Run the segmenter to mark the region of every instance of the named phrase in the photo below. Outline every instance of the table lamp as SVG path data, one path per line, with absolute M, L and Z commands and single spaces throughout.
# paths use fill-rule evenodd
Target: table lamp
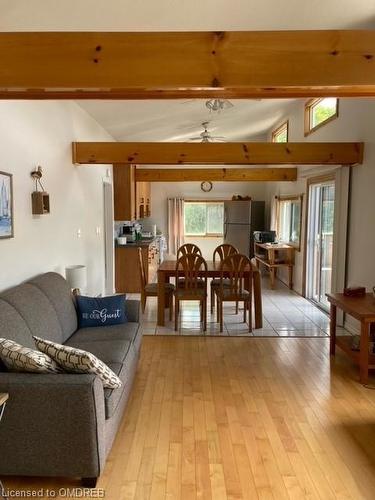
M 87 283 L 87 271 L 86 266 L 82 265 L 74 265 L 66 267 L 65 271 L 66 275 L 66 279 L 69 285 L 72 290 L 74 295 L 78 295 L 81 293 L 81 289 L 85 290 Z

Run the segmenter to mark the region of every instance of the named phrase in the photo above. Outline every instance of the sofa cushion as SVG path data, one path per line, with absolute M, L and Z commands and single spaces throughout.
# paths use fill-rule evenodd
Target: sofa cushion
M 55 309 L 45 294 L 40 289 L 33 285 L 27 283 L 13 288 L 3 293 L 0 298 L 8 303 L 15 308 L 25 321 L 32 334 L 38 336 L 57 342 L 62 342 L 62 331 Z
M 130 342 L 127 340 L 118 340 L 88 341 L 80 342 L 75 340 L 75 335 L 65 343 L 67 344 L 65 345 L 90 352 L 105 363 L 122 363 L 124 360 L 130 346 Z
M 0 298 L 0 336 L 4 338 L 10 339 L 27 347 L 35 348 L 35 344 L 32 338 L 31 332 L 26 322 L 15 308 L 5 301 Z
M 44 353 L 38 350 L 25 347 L 18 343 L 8 339 L 0 338 L 0 357 L 3 362 L 9 371 L 21 373 L 61 373 L 63 371 L 56 362 Z
M 77 315 L 75 306 L 70 287 L 64 278 L 59 274 L 50 272 L 41 275 L 29 281 L 29 283 L 39 288 L 47 297 L 53 306 L 56 312 L 62 331 L 62 340 L 63 342 L 69 338 L 77 329 Z
M 118 376 L 104 363 L 90 352 L 65 345 L 56 343 L 34 336 L 35 343 L 39 350 L 40 350 L 49 356 L 64 369 L 67 373 L 93 374 L 98 376 L 101 380 L 104 388 L 115 389 L 121 387 L 122 383 Z
M 124 340 L 133 341 L 139 328 L 139 324 L 137 323 L 128 322 L 120 325 L 104 326 L 100 328 L 92 327 L 86 328 L 82 328 L 77 331 L 72 338 L 76 342 L 82 342 L 102 340 Z
M 128 299 L 125 302 L 125 312 L 129 323 L 130 322 L 139 323 L 140 311 L 140 300 Z
M 78 321 L 80 328 L 87 327 L 100 327 L 121 324 L 125 323 L 127 320 L 125 313 L 125 295 L 122 294 L 105 297 L 91 297 L 78 295 L 76 298 L 78 315 Z
M 118 363 L 109 363 L 108 365 L 111 370 L 118 376 L 122 383 L 122 387 L 119 389 L 104 389 L 105 403 L 105 413 L 106 419 L 111 418 L 116 411 L 118 405 L 124 391 L 128 390 L 127 386 L 132 384 L 132 379 L 131 373 L 134 368 L 134 364 L 136 355 L 133 347 L 128 352 L 127 356 L 122 364 Z

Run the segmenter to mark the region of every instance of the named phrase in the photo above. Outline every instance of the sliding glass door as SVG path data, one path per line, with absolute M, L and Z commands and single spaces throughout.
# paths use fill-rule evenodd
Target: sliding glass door
M 332 273 L 333 247 L 334 212 L 335 200 L 335 180 L 328 180 L 323 182 L 309 183 L 308 227 L 307 230 L 307 259 L 306 294 L 309 299 L 315 302 L 321 307 L 328 310 L 328 303 L 326 299 L 326 293 L 331 291 Z

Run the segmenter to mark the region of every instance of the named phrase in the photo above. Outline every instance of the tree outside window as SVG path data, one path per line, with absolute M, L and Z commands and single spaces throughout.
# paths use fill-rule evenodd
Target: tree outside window
M 198 236 L 202 237 L 211 236 L 223 236 L 224 210 L 224 202 L 192 201 L 185 201 L 184 208 L 184 220 L 185 236 Z
M 288 141 L 289 123 L 290 122 L 286 121 L 272 132 L 272 142 L 281 143 L 289 142 Z
M 323 98 L 313 99 L 307 102 L 305 106 L 305 135 L 307 135 L 319 128 L 323 125 L 338 117 L 338 108 L 339 100 L 333 97 L 331 98 Z

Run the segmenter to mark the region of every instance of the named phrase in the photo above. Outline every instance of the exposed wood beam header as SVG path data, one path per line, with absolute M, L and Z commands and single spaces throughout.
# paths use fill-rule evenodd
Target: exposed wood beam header
M 129 33 L 107 32 L 21 32 L 0 34 L 0 98 L 72 98 L 147 99 L 207 97 L 247 98 L 251 97 L 352 96 L 375 96 L 375 30 L 370 30 L 321 31 L 195 32 Z
M 121 142 L 75 142 L 73 146 L 73 163 L 80 164 L 117 164 L 158 165 L 221 165 L 321 165 L 325 164 L 334 165 L 346 164 L 350 165 L 362 163 L 363 151 L 363 143 L 255 143 L 249 142 L 239 143 L 151 143 L 143 142 L 139 143 Z
M 136 181 L 161 182 L 178 182 L 211 181 L 234 181 L 238 182 L 245 181 L 295 181 L 297 178 L 297 168 L 227 168 L 217 169 L 213 168 L 205 169 L 188 169 L 180 168 L 178 169 L 136 169 Z

